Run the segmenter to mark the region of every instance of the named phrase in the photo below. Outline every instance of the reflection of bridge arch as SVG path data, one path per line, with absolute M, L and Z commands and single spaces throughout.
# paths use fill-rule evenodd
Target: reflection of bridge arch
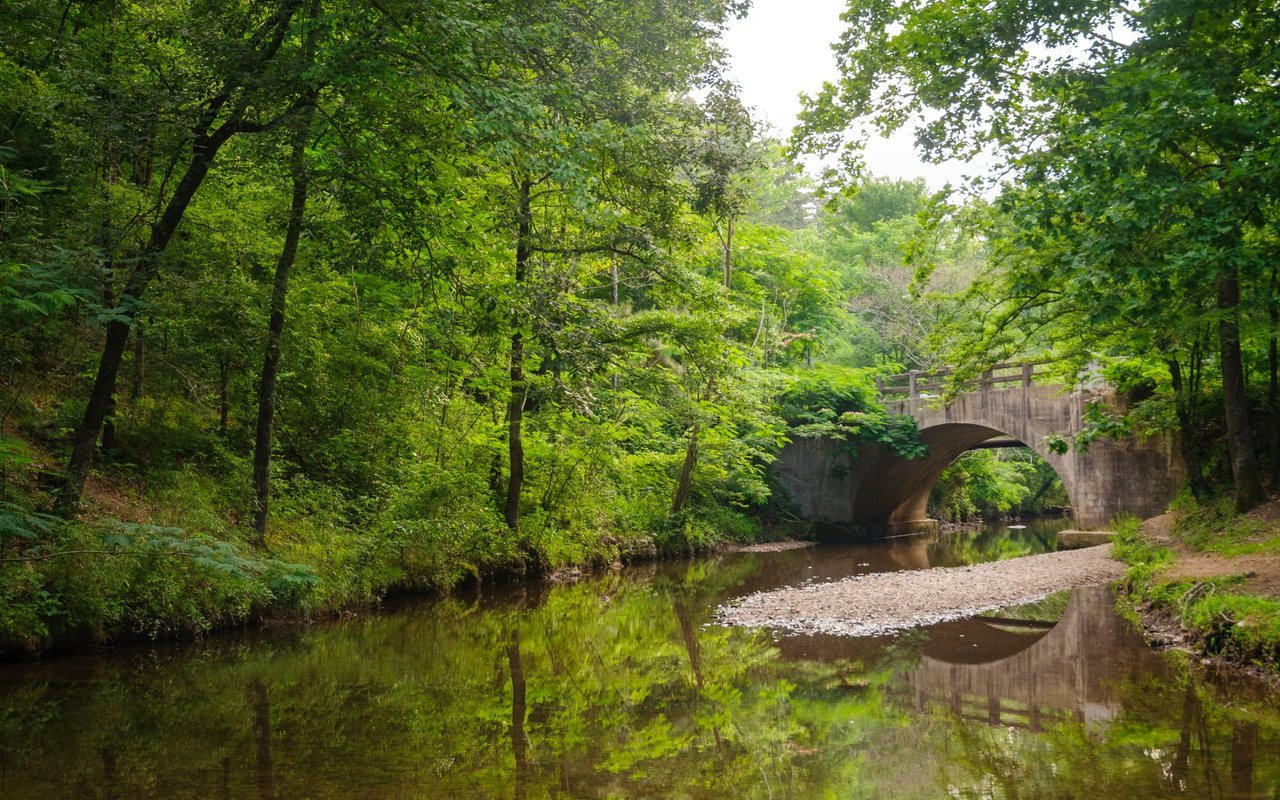
M 961 627 L 936 626 L 918 665 L 898 675 L 895 681 L 901 693 L 911 698 L 918 709 L 928 704 L 944 704 L 965 717 L 1000 725 L 1026 726 L 1038 730 L 1045 715 L 1067 715 L 1084 722 L 1113 718 L 1121 708 L 1115 686 L 1163 667 L 1159 656 L 1145 647 L 1137 633 L 1114 612 L 1112 595 L 1105 586 L 1075 590 L 1062 618 L 1046 632 L 1025 635 L 1028 643 L 1020 649 L 1009 647 L 1008 635 L 975 642 L 973 626 L 992 625 L 977 618 L 962 622 L 971 632 L 961 635 Z M 985 650 L 988 659 L 977 662 L 967 650 Z
M 1046 438 L 1055 434 L 1070 438 L 1081 430 L 1086 402 L 1100 396 L 1061 392 L 1059 387 L 1033 385 L 1025 368 L 1015 388 L 999 388 L 999 378 L 959 396 L 945 408 L 934 408 L 912 382 L 912 391 L 902 398 L 885 402 L 888 412 L 912 416 L 930 453 L 922 459 L 906 460 L 878 444 L 861 444 L 853 458 L 846 443 L 829 440 L 798 440 L 784 447 L 776 470 L 807 520 L 867 535 L 917 530 L 927 525 L 925 509 L 929 492 L 942 470 L 964 451 L 1003 434 L 1027 445 L 1044 457 L 1060 476 L 1071 500 L 1075 525 L 1084 528 L 1101 528 L 1122 511 L 1146 518 L 1163 512 L 1180 484 L 1181 466 L 1171 437 L 1098 439 L 1084 452 L 1074 448 L 1062 455 L 1048 451 Z

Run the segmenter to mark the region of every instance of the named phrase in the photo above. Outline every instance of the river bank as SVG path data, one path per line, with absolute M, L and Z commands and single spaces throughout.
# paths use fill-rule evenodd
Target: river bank
M 464 509 L 449 518 L 397 519 L 390 509 L 370 509 L 354 517 L 327 493 L 280 508 L 263 542 L 259 543 L 226 499 L 227 480 L 198 470 L 181 470 L 143 476 L 112 468 L 94 475 L 88 483 L 82 518 L 72 522 L 29 509 L 49 506 L 44 497 L 23 505 L 0 501 L 0 659 L 19 659 L 139 641 L 190 640 L 212 633 L 266 624 L 295 623 L 360 614 L 379 607 L 387 597 L 403 595 L 439 597 L 463 586 L 550 578 L 560 572 L 604 571 L 613 566 L 709 552 L 724 546 L 759 542 L 761 528 L 733 512 L 687 513 L 660 526 L 626 527 L 598 519 L 594 525 L 528 524 L 513 534 L 490 509 Z
M 1240 518 L 1217 509 L 1187 508 L 1145 521 L 1117 520 L 1114 544 L 1041 554 L 963 567 L 861 575 L 837 581 L 790 586 L 734 600 L 717 611 L 717 621 L 723 624 L 800 633 L 872 636 L 974 615 L 990 610 L 1037 600 L 1059 590 L 1115 582 L 1122 606 L 1140 626 L 1151 646 L 1180 649 L 1204 664 L 1250 675 L 1280 685 L 1280 501 L 1274 501 Z
M 1247 673 L 1280 687 L 1280 500 L 1274 500 L 1244 515 L 1234 515 L 1222 505 L 1203 507 L 1185 503 L 1173 512 L 1141 522 L 1132 519 L 1117 521 L 1114 554 L 1128 566 L 1120 587 L 1122 608 L 1139 621 L 1151 645 L 1180 649 L 1206 665 Z

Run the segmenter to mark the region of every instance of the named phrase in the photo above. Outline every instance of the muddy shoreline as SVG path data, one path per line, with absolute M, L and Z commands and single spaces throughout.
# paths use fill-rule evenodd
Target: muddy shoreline
M 1132 615 L 1145 641 L 1152 649 L 1162 651 L 1175 651 L 1185 658 L 1187 667 L 1196 674 L 1212 676 L 1230 681 L 1245 680 L 1264 687 L 1272 692 L 1280 692 L 1280 672 L 1275 668 L 1241 660 L 1222 654 L 1207 653 L 1196 631 L 1185 629 L 1172 610 L 1147 602 L 1137 602 L 1130 595 L 1120 594 L 1120 608 Z

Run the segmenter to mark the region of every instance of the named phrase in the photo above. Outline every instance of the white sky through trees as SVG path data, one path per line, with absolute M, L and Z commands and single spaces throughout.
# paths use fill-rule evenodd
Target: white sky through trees
M 845 0 L 753 0 L 748 17 L 729 24 L 723 40 L 731 58 L 731 76 L 739 84 L 744 102 L 754 109 L 755 115 L 769 120 L 779 138 L 788 138 L 800 108 L 799 93 L 817 93 L 823 82 L 838 77 L 831 46 L 844 28 L 839 16 L 846 4 Z M 909 178 L 924 177 L 931 188 L 938 189 L 948 182 L 959 185 L 965 175 L 979 173 L 983 167 L 953 161 L 938 165 L 923 163 L 913 148 L 913 132 L 902 130 L 889 139 L 876 138 L 868 145 L 865 156 L 868 171 L 876 176 Z

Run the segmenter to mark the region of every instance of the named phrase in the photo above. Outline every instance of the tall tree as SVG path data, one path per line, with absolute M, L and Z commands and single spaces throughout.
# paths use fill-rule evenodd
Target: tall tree
M 550 2 L 520 3 L 477 29 L 477 48 L 492 79 L 487 84 L 461 87 L 455 102 L 468 123 L 472 140 L 493 164 L 505 187 L 499 195 L 508 213 L 513 268 L 505 284 L 509 354 L 506 416 L 508 471 L 502 509 L 509 529 L 517 531 L 524 483 L 523 414 L 531 396 L 528 375 L 531 359 L 540 354 L 538 369 L 559 359 L 552 310 L 563 305 L 567 277 L 580 273 L 584 263 L 611 270 L 617 259 L 644 259 L 654 254 L 654 245 L 676 222 L 682 186 L 676 178 L 689 114 L 680 101 L 686 91 L 715 77 L 719 54 L 712 39 L 729 14 L 740 10 L 738 3 L 705 3 L 689 0 L 676 3 L 607 3 L 589 10 Z M 549 301 L 533 305 L 534 296 Z
M 321 87 L 313 81 L 302 93 L 293 132 L 289 158 L 289 171 L 292 187 L 290 205 L 283 244 L 276 263 L 270 298 L 267 338 L 258 391 L 258 412 L 255 434 L 253 461 L 253 480 L 255 496 L 253 526 L 261 545 L 265 536 L 268 521 L 272 435 L 276 401 L 277 379 L 281 361 L 289 274 L 296 258 L 303 226 L 311 180 L 306 159 L 306 151 L 312 136 L 312 129 Z M 308 15 L 309 28 L 302 56 L 303 69 L 314 62 L 321 23 L 321 0 L 311 0 Z
M 721 249 L 721 269 L 723 286 L 727 289 L 733 288 L 735 226 L 746 211 L 753 194 L 749 181 L 756 167 L 764 158 L 762 143 L 757 140 L 755 127 L 747 111 L 728 87 L 720 87 L 709 95 L 703 104 L 702 134 L 695 144 L 690 178 L 694 188 L 693 209 L 709 218 Z
M 225 38 L 202 44 L 220 53 L 214 72 L 208 76 L 213 89 L 198 100 L 186 143 L 188 151 L 181 176 L 150 228 L 148 237 L 132 261 L 132 268 L 116 300 L 118 311 L 106 325 L 106 336 L 95 377 L 81 422 L 74 433 L 66 481 L 59 505 L 64 516 L 76 514 L 102 426 L 115 395 L 116 380 L 132 324 L 148 286 L 162 268 L 164 254 L 222 147 L 237 134 L 262 131 L 274 125 L 283 112 L 280 81 L 270 68 L 292 28 L 293 18 L 302 0 L 282 0 L 253 19 L 237 18 L 207 31 L 193 25 L 181 30 Z M 174 97 L 174 116 L 180 119 L 190 115 L 186 107 L 192 98 Z M 264 108 L 273 116 L 258 116 Z M 139 17 L 148 12 L 140 8 Z

